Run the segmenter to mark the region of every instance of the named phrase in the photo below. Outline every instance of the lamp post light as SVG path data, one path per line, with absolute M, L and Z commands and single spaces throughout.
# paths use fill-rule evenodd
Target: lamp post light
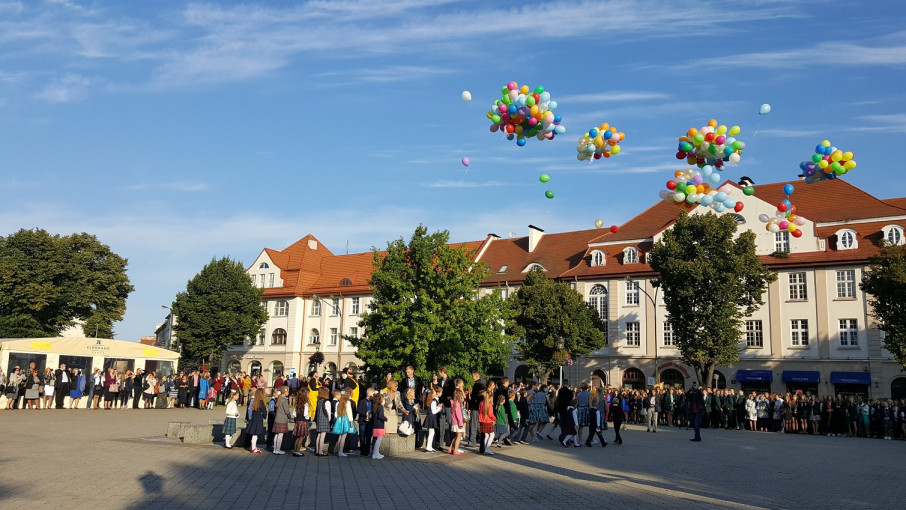
M 561 358 L 561 361 L 559 369 L 559 386 L 562 387 L 563 383 L 563 361 Z M 564 348 L 564 343 L 563 339 L 559 339 L 558 342 L 558 352 L 562 352 Z
M 658 319 L 657 321 L 658 309 L 657 299 L 659 291 L 659 286 L 653 282 L 655 289 L 654 298 L 637 283 L 637 288 L 651 303 L 653 307 L 654 319 L 654 325 L 653 329 L 654 335 L 654 351 L 655 359 L 654 370 L 655 384 L 659 383 L 658 364 L 658 352 L 657 327 Z M 624 279 L 627 283 L 634 282 L 628 274 Z

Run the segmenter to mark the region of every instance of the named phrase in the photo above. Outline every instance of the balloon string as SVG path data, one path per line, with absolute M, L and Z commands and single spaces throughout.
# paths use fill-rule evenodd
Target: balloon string
M 757 136 L 760 125 L 760 121 L 759 121 L 756 126 L 756 129 L 754 134 L 753 135 L 753 139 L 756 135 Z

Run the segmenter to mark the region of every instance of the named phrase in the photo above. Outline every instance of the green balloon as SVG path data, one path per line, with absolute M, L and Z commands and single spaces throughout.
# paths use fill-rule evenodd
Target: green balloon
M 541 174 L 539 178 L 540 182 L 545 183 L 549 181 L 550 180 L 550 176 L 547 174 Z
M 509 91 L 508 87 L 505 84 L 501 89 L 501 93 L 505 95 L 508 95 Z
M 535 100 L 533 96 L 527 96 L 526 99 L 526 105 L 530 107 L 534 105 L 535 105 Z
M 546 89 L 542 86 L 538 86 L 534 89 L 534 93 L 540 94 L 544 92 L 545 90 Z
M 501 118 L 500 115 L 496 114 L 495 114 L 493 115 L 492 115 L 491 119 L 494 124 L 498 124 L 501 122 Z
M 696 133 L 693 138 L 694 141 L 699 144 L 704 141 L 704 135 L 700 133 Z
M 755 190 L 753 186 L 747 186 L 743 188 L 743 193 L 748 196 L 752 196 L 754 194 Z
M 554 198 L 554 194 L 551 190 L 547 190 L 546 192 L 545 190 L 545 195 L 548 199 L 552 199 Z

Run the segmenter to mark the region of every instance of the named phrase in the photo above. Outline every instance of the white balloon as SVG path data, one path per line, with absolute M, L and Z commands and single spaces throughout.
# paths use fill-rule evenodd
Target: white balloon
M 461 95 L 463 100 L 469 102 L 467 101 L 471 101 L 472 97 L 470 91 L 466 90 L 464 91 L 463 91 Z
M 759 220 L 763 223 L 767 223 L 769 220 L 770 219 L 768 215 L 763 213 L 758 216 Z

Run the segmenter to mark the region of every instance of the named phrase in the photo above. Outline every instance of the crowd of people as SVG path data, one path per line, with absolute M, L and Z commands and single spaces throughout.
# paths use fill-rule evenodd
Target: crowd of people
M 57 370 L 41 370 L 33 362 L 26 368 L 16 366 L 7 374 L 0 369 L 0 394 L 6 397 L 6 409 L 63 409 L 68 396 L 68 407 L 93 409 L 184 408 L 212 409 L 215 404 L 227 406 L 224 430 L 229 448 L 236 433 L 241 406 L 245 406 L 246 436 L 250 438 L 250 452 L 260 452 L 257 442 L 264 439 L 267 448 L 280 456 L 285 433 L 294 436 L 292 454 L 303 456 L 310 432 L 315 430 L 315 444 L 307 447 L 317 455 L 323 455 L 328 434 L 336 435 L 340 455 L 347 455 L 357 448 L 360 454 L 380 458 L 380 444 L 384 435 L 415 435 L 417 447 L 427 452 L 443 451 L 461 456 L 463 447 L 475 446 L 481 454 L 494 455 L 493 449 L 552 439 L 565 446 L 607 446 L 603 432 L 613 427 L 612 444 L 623 444 L 621 433 L 627 423 L 643 425 L 652 434 L 666 426 L 696 430 L 692 441 L 701 441 L 700 428 L 708 428 L 847 437 L 867 437 L 906 440 L 906 401 L 889 399 L 870 401 L 860 397 L 818 396 L 800 392 L 781 394 L 758 393 L 732 389 L 690 388 L 621 389 L 604 386 L 598 377 L 577 387 L 527 382 L 511 385 L 507 378 L 486 381 L 475 371 L 469 384 L 450 377 L 442 366 L 427 384 L 408 366 L 398 381 L 388 373 L 379 390 L 376 384 L 362 391 L 350 369 L 333 378 L 313 372 L 306 378 L 279 376 L 270 387 L 263 376 L 243 373 L 215 374 L 201 370 L 186 371 L 170 377 L 140 370 L 95 369 L 87 374 L 61 364 Z

